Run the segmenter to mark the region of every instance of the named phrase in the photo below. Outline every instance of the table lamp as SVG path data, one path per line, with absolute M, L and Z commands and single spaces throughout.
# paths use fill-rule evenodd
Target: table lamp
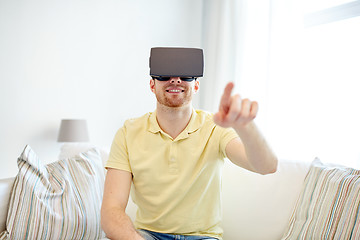
M 61 123 L 57 142 L 87 142 L 89 141 L 89 137 L 88 133 L 87 124 L 86 120 L 80 119 L 64 119 L 60 121 L 62 122 Z

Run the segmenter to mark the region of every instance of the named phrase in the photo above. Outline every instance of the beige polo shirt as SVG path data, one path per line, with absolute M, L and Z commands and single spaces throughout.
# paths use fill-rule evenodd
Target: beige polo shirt
M 237 133 L 231 128 L 221 128 L 214 123 L 212 114 L 199 110 L 193 111 L 190 121 L 186 128 L 174 139 L 160 129 L 156 119 L 156 112 L 147 114 L 139 118 L 127 120 L 115 135 L 106 167 L 124 170 L 132 173 L 134 187 L 131 192 L 132 199 L 138 206 L 135 227 L 152 231 L 167 233 L 175 233 L 187 235 L 202 235 L 222 239 L 222 230 L 220 224 L 222 215 L 221 204 L 221 176 L 224 158 L 226 157 L 225 148 L 229 141 L 237 137 Z

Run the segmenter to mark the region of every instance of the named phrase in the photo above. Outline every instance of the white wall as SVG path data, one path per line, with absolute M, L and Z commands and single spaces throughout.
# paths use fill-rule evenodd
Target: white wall
M 73 0 L 51 1 L 39 0 L 33 1 L 17 0 L 0 2 L 0 108 L 1 112 L 0 129 L 0 178 L 15 176 L 17 171 L 16 160 L 27 143 L 38 153 L 41 160 L 45 163 L 56 160 L 61 144 L 56 142 L 60 120 L 64 118 L 83 118 L 88 120 L 89 130 L 91 142 L 102 147 L 110 147 L 113 136 L 126 118 L 139 116 L 155 109 L 155 99 L 149 89 L 148 62 L 150 48 L 154 46 L 180 46 L 201 47 L 202 0 L 125 0 L 117 1 Z

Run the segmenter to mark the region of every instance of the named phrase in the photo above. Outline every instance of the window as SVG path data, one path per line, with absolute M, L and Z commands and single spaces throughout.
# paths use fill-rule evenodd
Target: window
M 360 61 L 360 1 L 309 1 L 304 4 L 302 9 L 306 12 L 316 10 L 316 12 L 303 14 L 297 11 L 292 20 L 281 27 L 275 26 L 277 30 L 273 36 L 270 67 L 271 71 L 269 83 L 269 105 L 268 109 L 270 142 L 274 144 L 274 148 L 280 157 L 311 161 L 316 156 L 326 162 L 332 162 L 360 168 L 360 73 L 359 69 Z M 304 21 L 304 26 L 298 25 L 300 16 Z M 321 11 L 320 7 L 328 7 Z M 275 19 L 275 23 L 281 23 Z M 333 5 L 324 5 L 324 3 Z

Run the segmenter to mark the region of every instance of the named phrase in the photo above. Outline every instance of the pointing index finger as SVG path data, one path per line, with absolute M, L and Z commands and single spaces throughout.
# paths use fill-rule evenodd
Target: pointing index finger
M 222 96 L 221 102 L 221 106 L 224 107 L 228 108 L 230 104 L 231 94 L 232 90 L 234 86 L 234 83 L 231 82 L 227 84 L 224 90 L 224 92 Z

